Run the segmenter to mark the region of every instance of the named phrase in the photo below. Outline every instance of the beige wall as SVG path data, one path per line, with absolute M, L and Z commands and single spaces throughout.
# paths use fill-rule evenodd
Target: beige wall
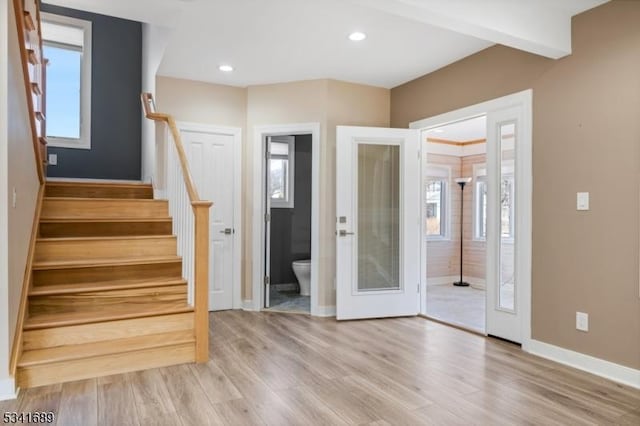
M 638 178 L 640 168 L 640 2 L 614 1 L 575 17 L 573 21 L 573 55 L 554 61 L 500 46 L 492 47 L 426 76 L 391 90 L 392 126 L 406 127 L 409 122 L 529 88 L 533 88 L 533 235 L 532 338 L 635 368 L 640 368 L 640 300 L 638 296 L 639 244 L 639 215 Z M 577 213 L 575 206 L 577 191 L 589 191 L 591 195 L 591 211 Z M 575 311 L 587 312 L 590 316 L 590 331 L 586 333 L 575 330 Z
M 3 362 L 0 366 L 0 379 L 6 376 L 8 365 L 6 357 L 12 345 L 19 308 L 27 257 L 33 222 L 39 184 L 35 164 L 34 154 L 19 46 L 12 2 L 9 2 L 8 53 L 6 65 L 7 75 L 7 96 L 1 102 L 6 102 L 7 119 L 6 126 L 6 148 L 4 162 L 0 167 L 8 171 L 1 176 L 7 181 L 0 181 L 0 185 L 7 187 L 6 199 L 0 204 L 0 208 L 5 209 L 0 215 L 5 215 L 7 229 L 0 230 L 0 235 L 7 236 L 7 245 L 8 251 L 7 268 L 0 271 L 0 291 L 6 292 L 7 307 L 7 317 L 0 320 L 0 326 L 9 328 L 6 334 L 7 340 L 0 343 L 0 358 Z M 12 195 L 14 187 L 17 195 L 17 202 L 15 208 L 12 207 Z
M 247 97 L 246 98 L 247 89 L 241 88 L 158 76 L 156 80 L 156 102 L 158 110 L 172 114 L 177 121 L 182 121 L 238 127 L 244 128 L 246 123 Z

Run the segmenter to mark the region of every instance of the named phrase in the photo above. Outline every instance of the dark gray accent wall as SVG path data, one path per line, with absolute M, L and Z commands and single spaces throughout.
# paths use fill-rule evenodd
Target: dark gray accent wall
M 48 153 L 57 154 L 57 166 L 47 166 L 47 176 L 60 177 L 138 180 L 141 175 L 141 112 L 140 101 L 142 66 L 142 23 L 45 4 L 41 4 L 41 11 L 85 20 L 92 21 L 92 82 L 91 105 L 91 150 L 48 147 Z
M 294 208 L 271 208 L 271 259 L 270 263 L 271 283 L 276 284 L 297 282 L 291 267 L 293 260 L 310 259 L 311 255 L 311 214 L 312 150 L 311 135 L 301 135 L 295 137 L 295 143 Z

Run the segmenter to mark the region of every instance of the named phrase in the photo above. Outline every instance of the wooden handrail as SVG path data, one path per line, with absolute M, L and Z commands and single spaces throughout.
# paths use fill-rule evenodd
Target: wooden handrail
M 152 94 L 142 92 L 141 97 L 145 117 L 156 122 L 165 122 L 170 129 L 179 160 L 180 166 L 194 216 L 194 233 L 195 237 L 194 246 L 194 327 L 196 344 L 195 357 L 196 362 L 207 362 L 209 341 L 208 334 L 209 329 L 208 308 L 209 248 L 209 209 L 214 203 L 200 199 L 189 168 L 181 137 L 174 118 L 168 114 L 156 112 Z
M 141 99 L 146 118 L 156 121 L 166 122 L 171 132 L 180 162 L 184 180 L 187 188 L 191 203 L 201 201 L 189 170 L 187 159 L 181 139 L 181 137 L 174 119 L 171 115 L 162 113 L 155 112 L 155 103 L 151 94 L 152 93 L 141 93 Z
M 44 160 L 40 140 L 40 136 L 46 136 L 38 134 L 38 125 L 41 132 L 44 128 L 44 122 L 36 123 L 36 105 L 34 105 L 34 96 L 32 93 L 32 83 L 38 83 L 42 87 L 43 85 L 41 81 L 32 81 L 30 67 L 40 67 L 40 73 L 34 72 L 34 77 L 40 77 L 41 80 L 43 75 L 41 68 L 45 63 L 42 54 L 42 40 L 40 26 L 40 14 L 38 1 L 33 2 L 36 14 L 36 22 L 34 23 L 30 11 L 25 9 L 25 2 L 21 0 L 13 0 L 14 9 L 17 29 L 17 33 L 22 61 L 23 77 L 27 100 L 27 105 L 30 117 L 30 124 L 37 174 L 40 184 L 43 185 L 45 180 Z M 37 64 L 31 65 L 29 62 L 30 55 L 36 59 Z M 42 95 L 34 95 L 42 102 Z M 33 23 L 26 22 L 30 18 Z M 31 40 L 35 35 L 37 40 Z M 25 12 L 28 12 L 29 17 L 28 19 Z M 32 23 L 36 27 L 32 28 Z M 42 108 L 42 104 L 37 106 Z

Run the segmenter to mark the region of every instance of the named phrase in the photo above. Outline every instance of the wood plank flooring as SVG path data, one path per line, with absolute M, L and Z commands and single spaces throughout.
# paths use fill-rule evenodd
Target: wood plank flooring
M 182 365 L 31 389 L 22 392 L 17 400 L 0 402 L 0 414 L 7 411 L 55 411 L 58 425 L 289 425 L 344 425 L 351 424 L 384 425 L 505 425 L 518 424 L 543 425 L 640 424 L 640 391 L 524 353 L 516 346 L 479 336 L 420 318 L 407 318 L 341 322 L 292 314 L 228 311 L 211 314 L 210 362 L 203 364 Z

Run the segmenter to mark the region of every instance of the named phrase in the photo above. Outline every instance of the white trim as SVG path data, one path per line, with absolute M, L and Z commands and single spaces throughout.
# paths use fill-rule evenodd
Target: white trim
M 245 299 L 247 300 L 242 300 L 242 307 L 241 309 L 245 311 L 255 311 L 254 307 L 253 306 L 253 300 L 251 299 Z
M 336 315 L 336 306 L 334 305 L 332 306 L 318 306 L 314 315 L 320 317 L 335 317 Z
M 525 347 L 523 344 L 523 350 L 530 353 L 595 375 L 639 389 L 640 389 L 640 371 L 632 368 L 560 347 L 536 340 L 531 339 Z
M 0 380 L 0 401 L 8 400 L 12 400 L 17 398 L 19 391 L 15 386 L 15 380 L 12 378 L 8 378 Z
M 91 126 L 92 112 L 91 103 L 92 81 L 92 23 L 91 21 L 43 12 L 40 20 L 83 29 L 84 39 L 82 48 L 81 71 L 81 83 L 80 91 L 81 95 L 80 104 L 80 135 L 79 139 L 73 139 L 47 136 L 48 146 L 53 147 L 91 150 Z
M 241 128 L 181 121 L 175 123 L 179 131 L 186 131 L 221 134 L 228 135 L 233 137 L 233 162 L 234 172 L 232 177 L 234 187 L 233 200 L 233 224 L 234 234 L 233 259 L 233 286 L 232 305 L 233 309 L 240 309 L 243 307 L 241 295 L 242 289 L 241 270 L 242 248 L 243 244 L 242 213 L 242 132 Z
M 522 107 L 522 128 L 524 137 L 520 144 L 521 149 L 520 154 L 526 156 L 522 162 L 518 177 L 519 183 L 519 199 L 523 200 L 519 210 L 520 223 L 517 254 L 521 281 L 520 294 L 521 302 L 519 306 L 522 315 L 521 332 L 522 348 L 527 346 L 531 338 L 531 285 L 532 203 L 532 89 L 523 91 L 420 120 L 410 123 L 409 128 L 422 130 L 421 139 L 426 144 L 426 137 L 425 132 L 430 129 L 476 117 L 495 111 L 517 106 Z M 427 316 L 426 299 L 426 286 L 427 264 L 425 255 L 421 255 L 421 289 L 420 312 Z M 427 150 L 421 146 L 421 151 L 424 156 L 422 164 L 426 164 L 426 156 Z M 426 240 L 423 238 L 422 253 L 426 254 Z M 424 219 L 424 203 L 421 203 L 422 217 Z M 422 235 L 424 235 L 424 221 L 421 219 Z M 423 168 L 423 179 L 425 177 Z
M 253 233 L 252 250 L 252 290 L 253 310 L 258 311 L 263 310 L 264 290 L 263 280 L 264 270 L 265 237 L 264 214 L 266 198 L 264 179 L 264 173 L 266 161 L 265 152 L 266 136 L 312 134 L 312 191 L 311 224 L 311 284 L 310 307 L 312 316 L 318 316 L 320 311 L 318 306 L 319 294 L 318 268 L 319 264 L 319 221 L 320 147 L 320 123 L 302 123 L 297 124 L 266 125 L 254 126 L 252 143 L 253 143 L 253 203 L 252 222 Z

